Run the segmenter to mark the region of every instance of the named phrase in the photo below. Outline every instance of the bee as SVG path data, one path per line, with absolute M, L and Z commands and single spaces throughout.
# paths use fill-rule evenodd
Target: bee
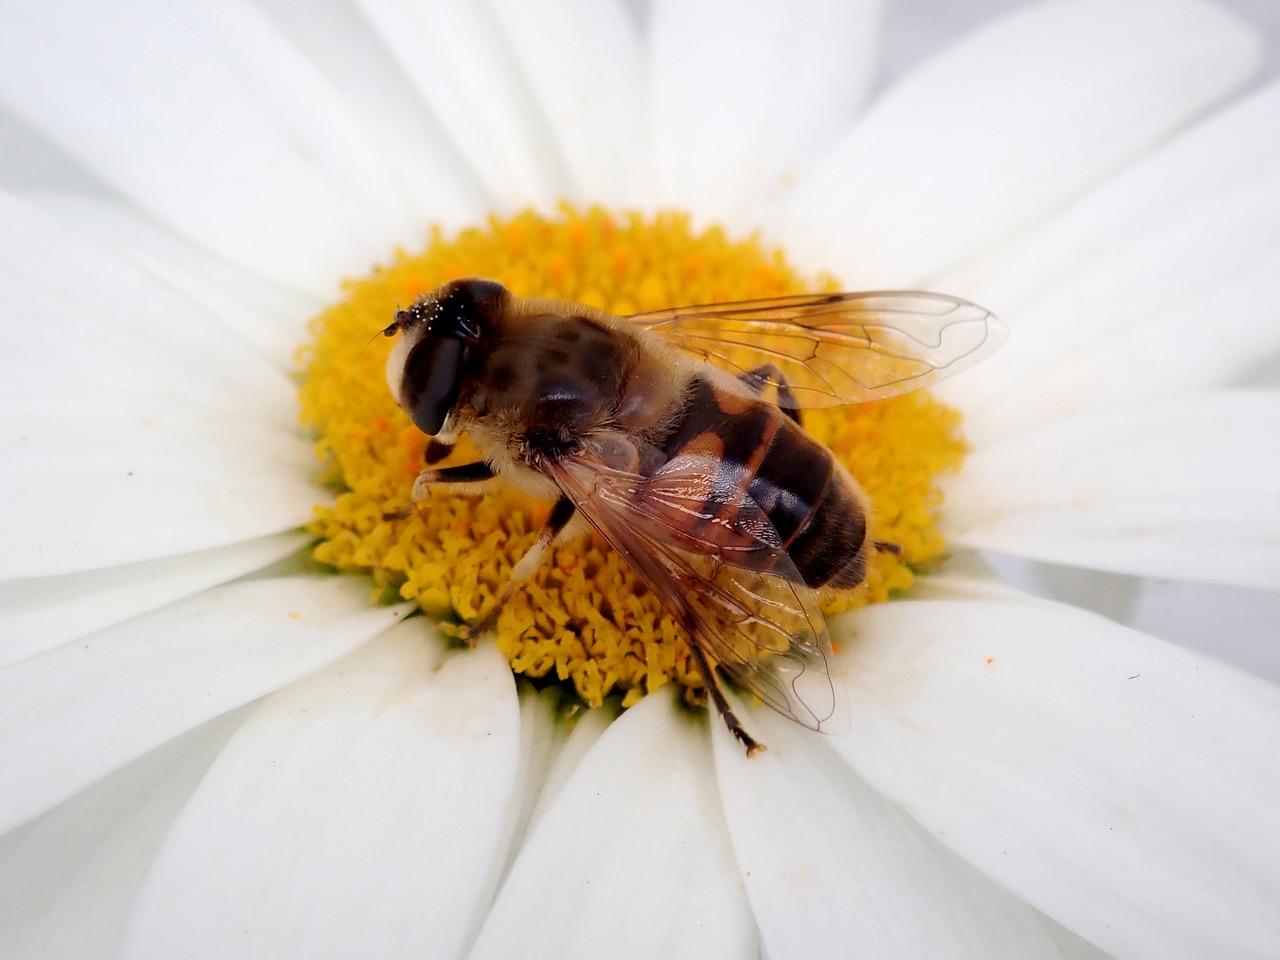
M 437 484 L 508 483 L 554 503 L 535 543 L 517 564 L 493 608 L 467 632 L 471 641 L 492 627 L 516 586 L 536 571 L 554 543 L 580 514 L 632 567 L 691 638 L 690 651 L 711 703 L 750 756 L 763 749 L 733 712 L 713 668 L 781 714 L 809 728 L 830 733 L 848 728 L 848 708 L 818 599 L 819 591 L 853 589 L 863 581 L 869 550 L 897 548 L 867 540 L 868 501 L 847 469 L 800 427 L 800 410 L 882 399 L 932 384 L 984 358 L 1004 340 L 1005 328 L 987 311 L 962 299 L 922 292 L 829 293 L 677 308 L 622 317 L 570 302 L 517 297 L 496 281 L 472 278 L 451 281 L 398 312 L 383 334 L 397 337 L 385 370 L 392 395 L 430 442 L 412 493 L 416 504 Z M 439 467 L 465 432 L 481 456 L 474 463 Z

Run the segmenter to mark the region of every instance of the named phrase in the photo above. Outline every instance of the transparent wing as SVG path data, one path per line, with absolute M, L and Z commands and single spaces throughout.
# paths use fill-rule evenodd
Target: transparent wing
M 848 728 L 848 713 L 843 684 L 832 680 L 833 657 L 829 636 L 814 592 L 802 582 L 766 514 L 744 493 L 717 492 L 714 480 L 716 463 L 701 455 L 678 455 L 647 478 L 620 464 L 635 463 L 635 437 L 610 433 L 544 469 L 602 536 L 626 559 L 698 645 L 737 683 L 781 714 L 811 729 L 834 734 Z
M 880 292 L 816 294 L 678 308 L 630 316 L 630 321 L 664 336 L 672 344 L 760 387 L 779 387 L 784 379 L 799 407 L 825 407 L 882 399 L 925 387 L 969 367 L 994 351 L 1008 337 L 1004 324 L 984 308 L 959 298 L 924 292 L 886 291 Z

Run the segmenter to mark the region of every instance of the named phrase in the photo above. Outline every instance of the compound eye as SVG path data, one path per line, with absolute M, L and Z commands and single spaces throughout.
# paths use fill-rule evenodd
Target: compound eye
M 407 360 L 403 382 L 407 408 L 415 425 L 425 434 L 433 436 L 439 433 L 459 394 L 465 346 L 462 341 L 452 338 L 429 338 L 413 348 Z
M 470 279 L 459 283 L 458 290 L 467 294 L 476 308 L 482 311 L 490 311 L 497 308 L 501 301 L 507 294 L 506 288 L 501 284 L 495 281 L 482 279 Z

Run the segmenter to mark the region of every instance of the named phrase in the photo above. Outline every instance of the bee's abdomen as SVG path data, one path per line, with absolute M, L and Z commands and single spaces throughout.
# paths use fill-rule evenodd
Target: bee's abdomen
M 803 581 L 812 588 L 828 584 L 847 588 L 861 582 L 863 570 L 860 562 L 866 535 L 865 515 L 857 496 L 838 470 L 829 452 L 785 417 L 779 417 L 780 426 L 748 489 L 752 499 L 764 508 Z
M 827 450 L 772 406 L 716 390 L 710 382 L 700 378 L 694 381 L 682 414 L 665 444 L 668 460 L 689 446 L 705 444 L 720 451 L 712 486 L 720 499 L 726 489 L 746 487 L 746 493 L 767 515 L 803 582 L 809 586 L 854 586 L 862 580 L 862 552 L 866 534 L 865 512 L 855 491 Z M 705 513 L 724 512 L 725 506 L 708 503 Z

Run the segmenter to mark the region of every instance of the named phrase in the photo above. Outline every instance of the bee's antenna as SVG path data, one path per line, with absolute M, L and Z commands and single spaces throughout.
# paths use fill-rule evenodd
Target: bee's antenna
M 387 337 L 393 336 L 401 329 L 402 323 L 401 317 L 404 310 L 397 299 L 395 317 L 391 324 L 371 336 L 362 349 L 359 355 L 363 354 L 379 335 Z

